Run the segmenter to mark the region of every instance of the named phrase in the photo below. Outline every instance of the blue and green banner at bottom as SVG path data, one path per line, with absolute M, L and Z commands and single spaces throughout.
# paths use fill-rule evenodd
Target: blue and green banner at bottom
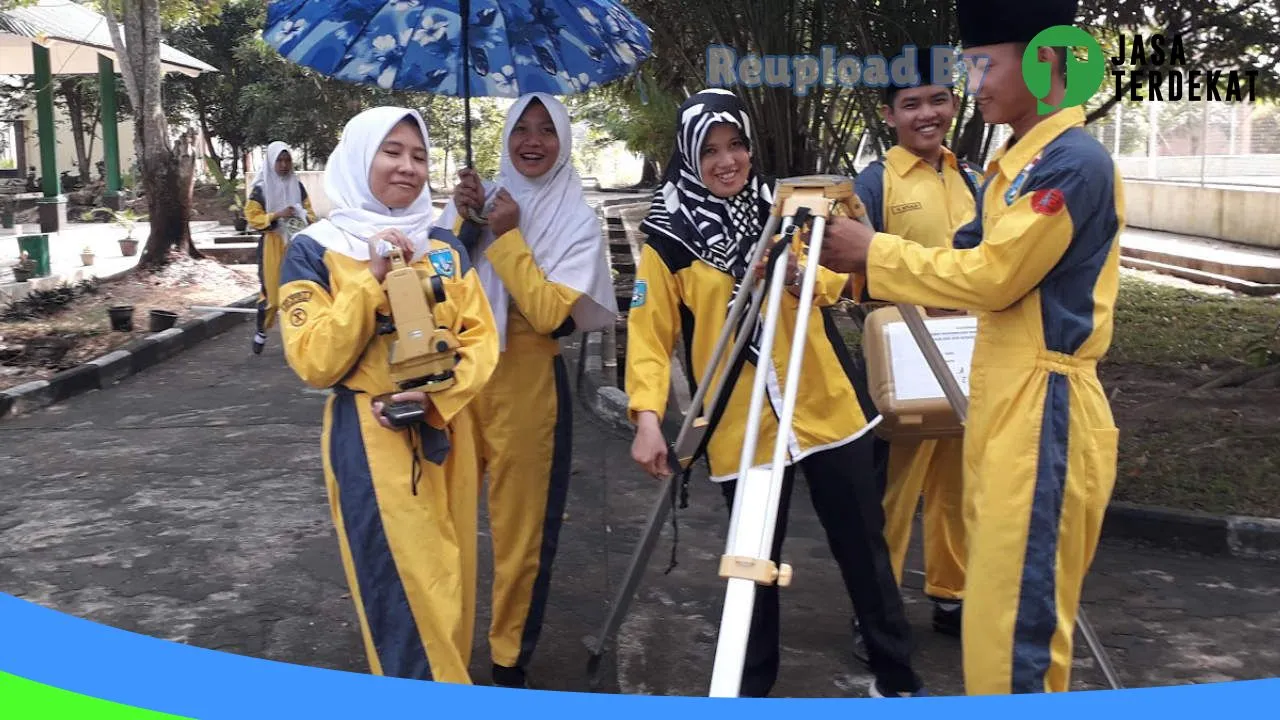
M 19 720 L 78 718 L 97 720 L 187 720 L 181 716 L 166 714 L 81 695 L 5 673 L 0 672 L 0 717 Z
M 1273 717 L 1280 702 L 1280 679 L 1109 691 L 986 697 L 933 697 L 893 700 L 861 698 L 786 699 L 724 699 L 533 691 L 422 682 L 302 666 L 203 649 L 121 630 L 64 614 L 0 593 L 0 720 L 164 720 L 168 719 L 217 720 L 413 717 L 465 719 L 480 717 L 534 717 L 689 720 L 731 712 L 735 720 L 776 720 L 779 714 L 793 711 L 808 720 L 843 720 L 884 717 L 894 720 L 1004 720 L 1067 720 L 1150 717 L 1166 720 L 1204 720 L 1215 716 Z M 707 656 L 706 673 L 709 678 L 713 658 Z M 1142 668 L 1128 668 L 1140 677 Z

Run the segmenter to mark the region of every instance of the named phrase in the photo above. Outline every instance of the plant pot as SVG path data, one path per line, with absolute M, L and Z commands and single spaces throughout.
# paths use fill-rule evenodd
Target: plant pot
M 133 317 L 134 307 L 130 305 L 114 306 L 108 309 L 112 330 L 117 331 L 129 332 L 133 330 Z
M 34 271 L 30 270 L 14 268 L 13 273 L 15 282 L 26 282 L 32 278 Z
M 91 253 L 82 253 L 80 257 L 84 266 L 92 266 L 94 261 L 95 255 Z
M 151 332 L 161 332 L 170 328 L 175 324 L 178 317 L 176 313 L 170 311 L 153 309 L 150 313 L 150 321 L 149 328 Z
M 15 213 L 9 210 L 5 210 L 0 215 L 0 227 L 7 229 L 15 228 Z
M 242 216 L 236 218 L 233 222 L 235 228 L 237 232 L 243 233 L 247 228 L 247 219 Z
M 138 241 L 134 239 L 123 239 L 118 241 L 119 243 L 123 257 L 130 257 L 137 254 L 138 246 Z

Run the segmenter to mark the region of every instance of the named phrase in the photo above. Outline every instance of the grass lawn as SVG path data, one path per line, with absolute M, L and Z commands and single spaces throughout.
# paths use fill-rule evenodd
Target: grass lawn
M 1280 299 L 1254 298 L 1220 292 L 1183 289 L 1187 284 L 1143 273 L 1125 270 L 1117 303 L 1114 342 L 1100 369 L 1122 435 L 1114 500 L 1209 512 L 1280 517 L 1280 390 L 1234 387 L 1195 391 L 1198 387 L 1243 364 L 1248 348 L 1274 335 L 1280 327 Z M 840 312 L 836 313 L 850 347 L 857 351 L 860 344 L 856 327 Z

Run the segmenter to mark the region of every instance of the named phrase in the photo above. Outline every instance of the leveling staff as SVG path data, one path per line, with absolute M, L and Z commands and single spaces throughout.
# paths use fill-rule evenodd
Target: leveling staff
M 1071 667 L 1073 634 L 1083 581 L 1092 560 L 1115 479 L 1118 432 L 1095 367 L 1110 345 L 1119 274 L 1119 235 L 1123 226 L 1123 195 L 1119 172 L 1103 147 L 1085 131 L 1083 110 L 1075 106 L 1043 117 L 1020 72 L 1026 45 L 1044 28 L 1073 23 L 1075 1 L 959 0 L 959 24 L 966 55 L 990 58 L 977 99 L 986 121 L 1012 125 L 1013 136 L 990 163 L 976 219 L 957 232 L 953 248 L 929 248 L 840 217 L 833 220 L 820 262 L 837 271 L 864 273 L 865 293 L 878 300 L 974 310 L 980 313 L 970 377 L 970 404 L 964 444 L 966 532 L 969 549 L 962 627 L 966 689 L 969 695 L 1067 691 Z M 1061 61 L 1050 48 L 1041 48 L 1039 61 L 1055 63 L 1049 105 L 1060 103 L 1066 90 Z
M 975 217 L 975 199 L 983 178 L 942 144 L 958 110 L 958 99 L 949 85 L 933 84 L 931 53 L 918 56 L 919 86 L 888 85 L 884 92 L 882 111 L 886 123 L 896 131 L 898 141 L 885 155 L 858 174 L 855 187 L 875 230 L 906 238 L 927 247 L 949 247 L 955 230 Z M 925 594 L 934 602 L 933 628 L 958 637 L 965 580 L 964 559 L 966 552 L 963 522 L 962 438 L 894 441 L 890 444 L 884 505 L 886 537 L 896 579 L 901 584 L 914 514 L 923 492 L 924 499 Z M 930 308 L 931 316 L 944 313 Z

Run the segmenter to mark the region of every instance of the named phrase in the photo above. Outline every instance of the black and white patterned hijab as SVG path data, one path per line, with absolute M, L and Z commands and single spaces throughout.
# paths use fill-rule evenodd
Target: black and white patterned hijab
M 728 90 L 707 89 L 692 96 L 680 106 L 676 148 L 667 166 L 663 185 L 655 193 L 649 214 L 641 226 L 644 230 L 667 236 L 683 245 L 698 258 L 740 281 L 747 269 L 746 265 L 751 248 L 758 239 L 771 207 L 773 194 L 772 183 L 761 177 L 753 166 L 744 189 L 732 198 L 718 198 L 706 187 L 701 176 L 701 151 L 712 127 L 722 122 L 737 126 L 749 150 L 753 147 L 752 127 L 741 101 Z
M 730 123 L 738 128 L 749 151 L 753 149 L 754 141 L 751 122 L 740 99 L 725 89 L 707 89 L 690 97 L 679 108 L 676 149 L 667 165 L 663 184 L 655 193 L 648 216 L 641 224 L 642 230 L 668 237 L 685 246 L 696 258 L 733 277 L 735 296 L 747 272 L 751 249 L 758 240 L 771 209 L 773 200 L 773 182 L 758 173 L 753 162 L 746 185 L 738 194 L 730 198 L 718 198 L 704 184 L 701 173 L 701 151 L 712 128 L 719 123 Z M 757 322 L 755 336 L 747 351 L 753 364 L 756 360 L 760 327 Z

